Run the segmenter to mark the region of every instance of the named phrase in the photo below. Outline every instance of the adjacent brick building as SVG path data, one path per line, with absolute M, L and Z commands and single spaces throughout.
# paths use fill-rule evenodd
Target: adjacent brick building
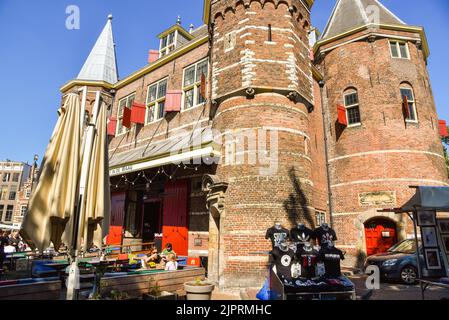
M 406 25 L 376 0 L 339 0 L 321 37 L 317 38 L 309 17 L 314 0 L 258 1 L 204 0 L 204 26 L 184 30 L 180 21 L 159 35 L 161 48 L 149 51 L 148 65 L 118 81 L 111 20 L 107 24 L 78 77 L 62 87 L 63 93 L 84 89 L 87 97 L 86 110 L 90 112 L 95 91 L 101 91 L 106 102 L 111 105 L 108 132 L 110 136 L 109 153 L 112 196 L 111 225 L 123 229 L 123 243 L 172 242 L 179 255 L 208 257 L 209 278 L 219 283 L 221 287 L 260 286 L 267 273 L 269 242 L 264 239 L 265 231 L 277 221 L 289 228 L 301 221 L 313 227 L 325 221 L 335 228 L 339 236 L 338 246 L 348 252 L 347 264 L 353 266 L 366 254 L 385 249 L 407 235 L 407 223 L 394 216 L 379 214 L 378 209 L 400 206 L 412 195 L 409 185 L 448 185 L 436 111 L 426 67 L 429 52 L 423 28 Z

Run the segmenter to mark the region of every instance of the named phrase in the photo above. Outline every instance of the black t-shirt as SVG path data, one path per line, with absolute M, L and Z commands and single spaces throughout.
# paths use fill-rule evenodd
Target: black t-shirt
M 307 250 L 303 248 L 297 251 L 297 257 L 301 264 L 301 277 L 311 279 L 316 277 L 316 266 L 317 264 L 320 260 L 320 254 L 316 249 L 312 247 L 311 250 Z
M 314 231 L 316 239 L 317 239 L 320 246 L 328 246 L 326 245 L 330 242 L 333 242 L 337 240 L 337 236 L 334 230 L 330 228 L 329 227 L 326 231 L 323 227 L 319 227 Z
M 340 261 L 344 259 L 344 255 L 342 251 L 334 247 L 326 247 L 326 246 L 321 249 L 320 253 L 321 259 L 324 263 L 327 277 L 340 277 L 341 275 L 341 265 Z
M 4 247 L 8 245 L 9 243 L 9 239 L 5 237 L 0 237 L 0 253 L 4 254 Z
M 275 266 L 276 266 L 276 272 L 281 281 L 286 282 L 284 281 L 291 282 L 292 280 L 292 266 L 295 256 L 295 252 L 291 247 L 284 251 L 278 247 L 273 250 L 272 254 Z
M 314 232 L 310 229 L 306 227 L 302 228 L 295 227 L 297 228 L 292 229 L 290 233 L 292 241 L 298 244 L 303 244 L 306 242 L 310 242 L 313 238 L 314 240 Z
M 276 227 L 272 227 L 267 230 L 266 237 L 266 239 L 270 239 L 272 243 L 272 248 L 278 247 L 280 243 L 289 238 L 289 232 L 288 230 L 284 228 L 278 229 Z

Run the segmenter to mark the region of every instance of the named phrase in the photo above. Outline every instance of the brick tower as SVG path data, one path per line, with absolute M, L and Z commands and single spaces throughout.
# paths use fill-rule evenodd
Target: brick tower
M 334 10 L 320 41 L 315 46 L 315 63 L 324 77 L 323 99 L 325 103 L 330 167 L 334 226 L 341 240 L 338 244 L 354 258 L 347 261 L 353 265 L 362 262 L 363 257 L 390 246 L 411 233 L 407 226 L 407 221 L 398 215 L 377 213 L 379 209 L 397 207 L 405 203 L 415 193 L 409 187 L 415 185 L 447 185 L 447 176 L 438 128 L 438 119 L 426 64 L 429 53 L 427 42 L 423 28 L 410 26 L 406 24 L 376 0 L 338 0 Z
M 267 276 L 268 254 L 260 253 L 270 250 L 270 243 L 264 238 L 266 230 L 279 220 L 288 228 L 299 221 L 313 225 L 313 204 L 312 160 L 309 149 L 311 130 L 310 118 L 314 103 L 312 70 L 309 52 L 308 31 L 310 24 L 310 11 L 313 1 L 290 0 L 286 1 L 252 1 L 222 0 L 211 2 L 211 39 L 213 128 L 220 131 L 223 136 L 222 164 L 217 168 L 217 176 L 228 184 L 224 202 L 224 211 L 212 221 L 210 226 L 209 273 L 211 278 L 219 281 L 221 287 L 240 287 L 259 286 Z

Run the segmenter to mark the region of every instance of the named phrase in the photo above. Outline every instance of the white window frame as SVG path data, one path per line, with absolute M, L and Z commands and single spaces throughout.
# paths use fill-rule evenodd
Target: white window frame
M 131 97 L 134 97 L 133 101 L 134 100 L 135 101 L 136 94 L 135 92 L 133 93 L 128 95 L 120 99 L 118 103 L 117 110 L 117 121 L 116 132 L 116 136 L 119 136 L 128 133 L 130 130 L 130 128 L 126 128 L 126 130 L 123 130 L 123 124 L 122 127 L 122 132 L 119 132 L 120 123 L 122 122 L 123 118 L 123 111 L 121 117 L 120 115 L 120 105 L 122 101 L 127 100 L 126 105 L 123 107 L 126 108 L 131 109 L 131 104 L 128 108 L 129 101 Z
M 168 88 L 168 77 L 167 77 L 150 84 L 147 88 L 147 95 L 145 103 L 146 107 L 145 118 L 145 125 L 153 123 L 160 121 L 164 118 L 165 110 L 162 116 L 163 117 L 157 118 L 156 116 L 159 109 L 159 104 L 166 101 L 166 97 Z M 163 82 L 166 81 L 166 93 L 163 97 L 159 98 L 157 96 L 159 91 L 159 87 L 162 82 Z M 149 100 L 150 94 L 150 88 L 151 88 L 156 85 L 156 100 L 150 102 Z M 150 110 L 150 107 L 154 107 L 153 114 L 153 120 L 151 121 L 147 121 Z
M 199 65 L 207 60 L 207 70 L 208 74 L 206 74 L 206 87 L 207 85 L 207 80 L 209 72 L 209 60 L 210 59 L 206 58 L 199 61 L 184 68 L 183 72 L 182 83 L 183 90 L 182 99 L 182 103 L 181 112 L 193 109 L 200 106 L 204 106 L 206 104 L 207 98 L 203 97 L 205 101 L 201 103 L 197 104 L 198 98 L 199 93 L 200 95 L 199 89 L 201 85 L 201 77 L 199 81 L 197 81 L 198 64 Z M 184 86 L 185 82 L 185 78 L 186 72 L 189 69 L 195 65 L 194 83 L 188 86 Z M 192 90 L 192 88 L 194 92 L 193 99 L 193 105 L 187 109 L 185 106 L 186 96 L 186 92 Z M 207 96 L 207 87 L 206 89 L 206 96 Z
M 359 95 L 357 90 L 355 89 L 349 89 L 345 91 L 343 95 L 344 106 L 346 111 L 346 118 L 348 122 L 348 128 L 353 127 L 357 127 L 362 125 L 361 121 L 360 104 Z M 349 114 L 348 109 L 354 108 L 357 107 L 359 111 L 360 121 L 361 122 L 350 124 L 349 121 Z M 358 103 L 350 105 L 346 105 L 346 97 L 353 94 L 355 93 L 357 96 Z
M 394 40 L 389 40 L 389 46 L 390 54 L 393 59 L 403 59 L 410 60 L 410 53 L 409 49 L 408 44 L 406 41 Z M 408 55 L 405 57 L 403 57 L 400 49 L 400 44 L 404 44 L 406 49 L 406 54 Z M 395 44 L 397 52 L 398 52 L 399 56 L 397 57 L 394 56 L 391 48 L 392 44 Z
M 178 39 L 178 30 L 174 30 L 162 38 L 161 38 L 160 42 L 159 57 L 161 58 L 168 55 L 174 51 L 176 50 L 176 46 Z M 168 38 L 172 33 L 173 35 L 173 43 L 171 44 L 168 43 Z M 167 45 L 163 47 L 163 43 L 164 39 L 167 39 Z
M 315 218 L 317 225 L 318 226 L 319 226 L 323 223 L 326 223 L 327 221 L 327 216 L 326 212 L 320 210 L 316 210 L 315 213 Z M 324 217 L 324 221 L 323 219 Z
M 20 216 L 22 217 L 26 217 L 24 216 L 26 215 L 28 211 L 28 207 L 26 206 L 21 206 Z
M 418 117 L 416 103 L 416 99 L 413 88 L 412 87 L 407 85 L 404 85 L 400 87 L 400 91 L 402 102 L 403 103 L 404 98 L 403 100 L 402 90 L 408 90 L 410 91 L 413 98 L 412 100 L 408 99 L 408 103 L 412 103 L 413 104 L 413 108 L 414 118 L 416 119 L 406 119 L 405 121 L 408 123 L 418 123 Z
M 7 205 L 6 208 L 4 219 L 5 222 L 12 222 L 14 215 L 14 206 L 12 205 Z M 9 211 L 10 213 L 11 211 L 11 214 L 10 219 L 7 219 Z M 12 207 L 12 210 L 10 211 L 7 209 L 9 208 Z

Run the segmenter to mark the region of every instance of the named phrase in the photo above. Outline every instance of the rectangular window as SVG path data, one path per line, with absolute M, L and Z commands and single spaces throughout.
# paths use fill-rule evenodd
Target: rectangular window
M 6 186 L 0 186 L 0 200 L 6 200 L 7 195 L 8 191 L 8 187 Z
M 135 99 L 135 93 L 132 94 L 124 98 L 119 101 L 117 117 L 117 135 L 119 135 L 125 133 L 129 131 L 129 129 L 123 126 L 123 120 L 124 108 L 132 109 L 131 108 L 133 103 Z
M 14 209 L 14 206 L 12 205 L 8 205 L 7 207 L 4 221 L 7 222 L 11 222 L 12 220 L 13 213 Z
M 360 125 L 361 123 L 361 119 L 359 105 L 359 101 L 357 92 L 352 92 L 350 93 L 345 95 L 344 99 L 345 101 L 345 105 L 347 116 L 348 126 Z
M 326 223 L 326 214 L 325 212 L 317 211 L 316 212 L 316 222 L 317 226 L 319 226 L 323 224 L 324 223 Z
M 13 176 L 12 181 L 15 182 L 19 182 L 20 177 L 20 173 L 14 173 Z
M 165 107 L 165 103 L 167 90 L 167 86 L 168 80 L 164 79 L 153 84 L 148 87 L 147 100 L 146 107 L 147 105 L 147 113 L 146 122 L 147 124 L 160 119 L 164 118 Z
M 28 200 L 30 198 L 31 194 L 31 190 L 29 189 L 27 189 L 26 192 L 25 196 Z
M 22 206 L 21 209 L 21 217 L 23 217 L 27 214 L 28 208 L 27 210 L 27 206 Z
M 409 59 L 409 55 L 407 43 L 403 42 L 395 41 L 390 41 L 390 45 L 391 53 L 392 57 L 395 58 Z
M 177 31 L 173 31 L 175 32 L 172 32 L 168 35 L 161 39 L 160 46 L 160 57 L 167 55 L 172 52 L 176 49 L 176 43 Z
M 5 182 L 9 182 L 10 180 L 11 174 L 9 173 L 4 173 L 3 176 L 2 181 Z
M 9 196 L 9 200 L 11 201 L 16 200 L 17 191 L 17 187 L 13 186 L 11 186 L 10 189 Z
M 2 221 L 4 210 L 4 205 L 0 205 L 0 221 Z
M 203 76 L 207 79 L 208 73 L 208 61 L 209 60 L 205 59 L 189 67 L 184 70 L 183 85 L 183 110 L 188 109 L 202 104 L 206 102 L 206 97 L 203 97 L 201 93 L 202 90 L 201 85 Z
M 412 122 L 416 122 L 418 121 L 417 117 L 416 106 L 414 96 L 412 89 L 408 88 L 402 88 L 400 89 L 401 93 L 402 101 L 405 101 L 405 98 L 407 98 L 409 113 L 410 116 L 405 120 Z

